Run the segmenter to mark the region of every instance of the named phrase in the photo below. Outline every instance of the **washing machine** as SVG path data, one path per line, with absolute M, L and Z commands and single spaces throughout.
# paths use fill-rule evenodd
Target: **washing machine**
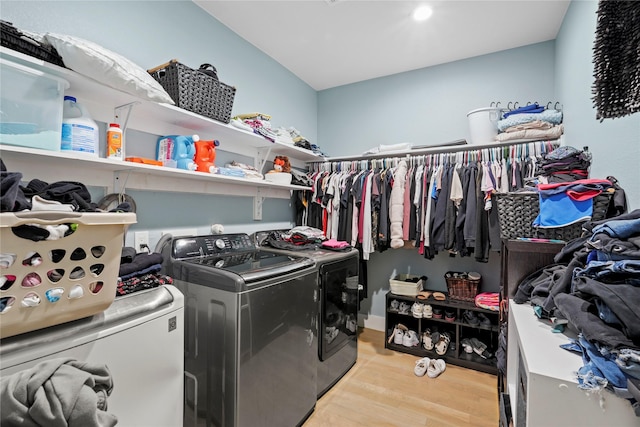
M 340 251 L 329 250 L 314 246 L 308 249 L 292 250 L 283 249 L 271 246 L 270 242 L 281 242 L 287 230 L 269 230 L 256 232 L 253 237 L 257 246 L 265 250 L 297 256 L 309 257 L 315 261 L 317 270 L 319 288 L 318 309 L 318 327 L 319 333 L 317 361 L 317 398 L 321 397 L 329 390 L 353 367 L 357 360 L 357 319 L 362 287 L 359 283 L 359 252 L 355 249 Z
M 185 426 L 222 426 L 229 427 L 282 426 L 286 427 L 301 425 L 314 410 L 316 401 L 317 307 L 318 294 L 317 273 L 314 260 L 304 257 L 259 250 L 247 234 L 231 234 L 170 238 L 161 247 L 165 273 L 174 278 L 174 284 L 184 293 L 186 302 L 185 329 Z
M 102 313 L 82 319 L 7 338 L 0 340 L 0 374 L 3 378 L 32 368 L 40 362 L 60 358 L 70 358 L 94 364 L 106 365 L 112 377 L 113 389 L 107 400 L 107 411 L 117 417 L 119 427 L 170 427 L 183 426 L 183 399 L 184 369 L 183 347 L 184 337 L 183 321 L 184 313 L 184 296 L 175 286 L 167 285 L 115 298 L 114 302 Z

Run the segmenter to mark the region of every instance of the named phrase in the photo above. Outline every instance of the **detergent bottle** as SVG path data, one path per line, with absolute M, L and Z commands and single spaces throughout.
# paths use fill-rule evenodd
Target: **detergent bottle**
M 195 148 L 195 162 L 197 166 L 197 171 L 209 173 L 214 173 L 215 169 L 215 163 L 214 165 L 216 154 L 215 147 L 219 146 L 219 141 L 217 140 L 208 141 L 204 140 L 201 140 L 194 142 Z
M 169 135 L 163 136 L 158 139 L 156 150 L 156 159 L 162 162 L 164 166 L 178 168 L 186 170 L 195 170 L 196 166 L 194 161 L 195 151 L 194 142 L 200 140 L 198 135 L 185 136 L 181 135 Z
M 99 129 L 97 124 L 90 116 L 86 108 L 82 105 L 78 103 L 76 98 L 72 96 L 64 96 L 63 115 L 61 138 L 61 150 L 65 150 L 85 153 L 99 156 Z

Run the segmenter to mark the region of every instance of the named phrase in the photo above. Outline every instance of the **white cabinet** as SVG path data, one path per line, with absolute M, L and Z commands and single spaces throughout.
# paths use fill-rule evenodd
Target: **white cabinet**
M 107 123 L 111 122 L 126 123 L 127 128 L 155 135 L 182 135 L 197 134 L 203 139 L 216 139 L 220 141 L 219 150 L 255 158 L 254 166 L 261 168 L 265 161 L 276 155 L 287 155 L 294 166 L 323 159 L 311 151 L 285 144 L 273 143 L 260 136 L 170 105 L 147 101 L 109 87 L 75 72 L 2 47 L 0 51 L 0 56 L 63 78 L 71 84 L 67 92 L 74 96 L 89 109 L 94 120 Z M 24 180 L 36 178 L 51 182 L 63 179 L 79 181 L 89 185 L 106 186 L 112 192 L 118 192 L 126 188 L 151 190 L 233 195 L 255 197 L 258 204 L 264 197 L 289 198 L 291 190 L 308 188 L 294 185 L 284 185 L 263 181 L 230 177 L 86 156 L 77 153 L 47 151 L 0 144 L 0 155 L 13 171 L 22 171 Z
M 583 364 L 581 356 L 558 346 L 569 342 L 569 336 L 562 333 L 553 333 L 550 325 L 537 318 L 529 304 L 516 304 L 510 299 L 509 310 L 507 377 L 507 388 L 509 393 L 514 426 L 540 427 L 593 426 L 640 426 L 640 418 L 636 416 L 628 400 L 620 398 L 605 390 L 600 393 L 589 393 L 578 388 L 575 373 Z

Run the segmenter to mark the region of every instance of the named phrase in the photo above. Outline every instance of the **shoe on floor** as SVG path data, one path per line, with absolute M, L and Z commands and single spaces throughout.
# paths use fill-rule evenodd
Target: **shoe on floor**
M 438 377 L 441 373 L 445 371 L 446 367 L 446 364 L 444 360 L 440 359 L 431 359 L 427 369 L 427 373 L 428 377 L 433 378 L 434 378 Z
M 420 359 L 415 362 L 414 372 L 416 376 L 424 376 L 427 370 L 430 363 L 430 359 L 427 357 L 425 357 Z

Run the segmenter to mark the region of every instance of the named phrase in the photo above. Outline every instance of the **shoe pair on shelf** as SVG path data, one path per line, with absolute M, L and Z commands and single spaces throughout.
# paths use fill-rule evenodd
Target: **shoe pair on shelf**
M 425 357 L 416 361 L 415 364 L 414 372 L 416 376 L 424 376 L 426 372 L 428 377 L 433 378 L 438 377 L 441 373 L 445 371 L 446 367 L 445 361 L 441 359 L 432 359 Z
M 482 312 L 477 312 L 470 310 L 465 310 L 462 317 L 465 322 L 471 325 L 476 326 L 480 325 L 490 327 L 492 324 L 491 320 Z
M 402 324 L 398 324 L 394 329 L 388 340 L 388 344 L 392 342 L 397 345 L 402 345 L 406 347 L 415 347 L 419 345 L 420 341 L 416 332 L 412 330 L 409 330 L 406 326 Z
M 492 357 L 492 353 L 487 350 L 487 345 L 482 342 L 476 338 L 463 338 L 460 343 L 466 353 L 471 354 L 475 353 L 485 359 L 489 359 Z
M 451 341 L 451 335 L 447 332 L 440 333 L 436 331 L 431 332 L 430 329 L 426 329 L 423 333 L 422 338 L 422 344 L 424 349 L 431 351 L 435 350 L 438 355 L 444 355 L 448 351 L 449 345 Z
M 425 304 L 417 302 L 413 304 L 411 309 L 413 317 L 418 318 L 431 318 L 432 316 L 432 308 L 429 304 Z
M 389 309 L 390 312 L 398 312 L 396 313 L 408 315 L 409 313 L 410 308 L 409 304 L 408 304 L 404 302 L 398 302 L 400 301 L 394 299 L 390 302 Z

